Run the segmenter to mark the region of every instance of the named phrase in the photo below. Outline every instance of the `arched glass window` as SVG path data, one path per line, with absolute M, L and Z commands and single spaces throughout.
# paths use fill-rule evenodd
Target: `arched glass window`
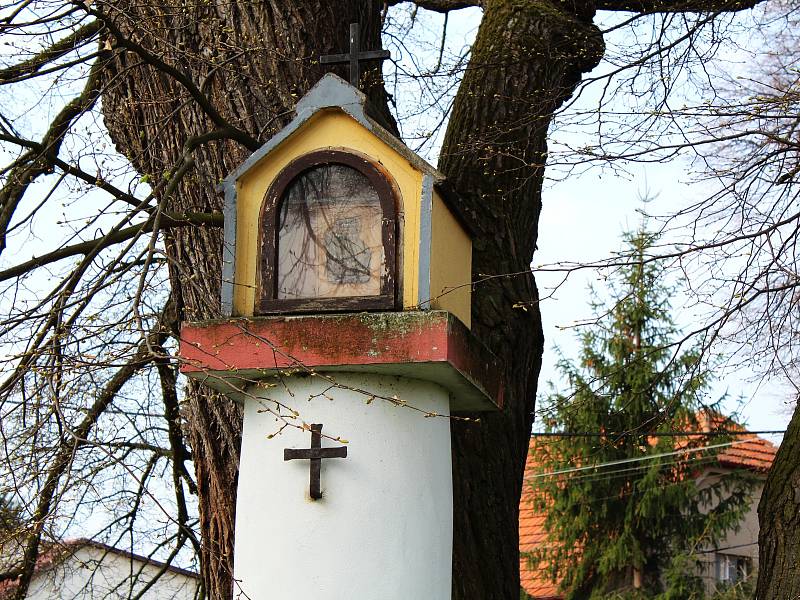
M 261 312 L 289 311 L 391 309 L 395 302 L 395 236 L 396 222 L 394 193 L 384 174 L 364 158 L 341 152 L 318 152 L 297 159 L 280 174 L 267 196 L 262 217 L 262 245 Z
M 340 164 L 328 164 L 311 168 L 292 181 L 286 190 L 278 214 L 278 242 L 277 295 L 278 299 L 292 299 L 380 295 L 382 274 L 385 270 L 385 257 L 381 232 L 382 209 L 377 192 L 364 175 L 351 167 Z

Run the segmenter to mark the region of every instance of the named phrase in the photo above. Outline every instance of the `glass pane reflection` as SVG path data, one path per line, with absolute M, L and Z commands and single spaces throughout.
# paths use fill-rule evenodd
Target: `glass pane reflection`
M 365 175 L 350 167 L 338 164 L 317 166 L 304 172 L 287 187 L 280 207 L 278 245 L 278 299 L 299 299 L 381 295 L 381 277 L 385 271 L 385 257 L 382 239 L 382 213 L 379 196 Z

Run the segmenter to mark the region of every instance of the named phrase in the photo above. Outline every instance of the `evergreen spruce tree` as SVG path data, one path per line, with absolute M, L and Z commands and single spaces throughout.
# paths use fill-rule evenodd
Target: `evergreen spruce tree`
M 701 367 L 701 358 L 695 350 L 681 351 L 675 343 L 678 333 L 670 317 L 670 289 L 662 279 L 663 266 L 646 260 L 655 237 L 644 230 L 625 237 L 629 262 L 611 279 L 611 308 L 595 304 L 596 324 L 580 336 L 582 346 L 578 363 L 563 358 L 558 366 L 570 385 L 566 392 L 550 394 L 547 405 L 552 410 L 546 423 L 549 430 L 570 433 L 603 432 L 598 436 L 547 437 L 536 443 L 542 471 L 525 485 L 535 485 L 535 507 L 546 515 L 547 543 L 528 558 L 540 568 L 547 568 L 568 600 L 623 598 L 694 599 L 704 598 L 697 551 L 716 546 L 725 533 L 735 528 L 749 505 L 753 479 L 744 474 L 729 474 L 712 483 L 697 485 L 695 476 L 716 459 L 712 453 L 698 448 L 726 440 L 701 436 L 683 437 L 653 436 L 651 432 L 702 430 L 701 420 L 718 429 L 732 425 L 719 418 L 715 405 L 704 404 L 710 377 Z

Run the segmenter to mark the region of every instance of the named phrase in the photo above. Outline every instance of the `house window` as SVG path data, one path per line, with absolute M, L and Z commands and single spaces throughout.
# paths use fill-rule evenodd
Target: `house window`
M 750 557 L 725 554 L 716 554 L 716 578 L 718 582 L 732 585 L 744 580 L 750 575 L 752 567 L 752 561 Z
M 386 176 L 366 159 L 349 153 L 325 151 L 304 156 L 291 163 L 279 176 L 268 193 L 262 215 L 262 237 L 261 312 L 390 309 L 395 305 L 396 204 L 393 189 Z

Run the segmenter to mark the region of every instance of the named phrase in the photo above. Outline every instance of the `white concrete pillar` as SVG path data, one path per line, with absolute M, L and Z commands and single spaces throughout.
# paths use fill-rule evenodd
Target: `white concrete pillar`
M 338 372 L 326 374 L 343 387 L 330 388 L 330 381 L 317 376 L 286 376 L 276 387 L 251 391 L 262 399 L 246 399 L 237 502 L 234 597 L 255 600 L 449 600 L 451 596 L 452 530 L 452 480 L 449 418 L 426 418 L 423 413 L 379 399 L 367 403 L 369 396 L 356 390 L 363 390 L 376 396 L 397 397 L 422 410 L 445 415 L 449 414 L 449 392 L 435 383 L 402 377 Z M 284 461 L 284 448 L 310 448 L 311 433 L 290 426 L 271 439 L 267 438 L 282 425 L 267 409 L 276 410 L 275 401 L 300 413 L 299 422 L 323 424 L 322 434 L 349 440 L 347 458 L 322 459 L 321 481 L 322 499 L 309 498 L 309 460 Z M 323 437 L 322 448 L 339 445 Z

